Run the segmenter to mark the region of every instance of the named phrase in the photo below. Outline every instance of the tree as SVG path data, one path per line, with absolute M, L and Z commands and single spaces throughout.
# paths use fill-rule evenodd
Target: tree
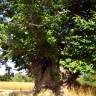
M 6 73 L 7 74 L 1 75 L 0 76 L 0 81 L 10 81 L 11 80 L 11 76 L 10 75 Z
M 13 76 L 12 76 L 10 81 L 21 82 L 32 82 L 32 78 L 26 75 L 22 75 L 21 73 L 17 73 Z
M 80 72 L 93 72 L 96 68 L 96 63 L 95 65 L 96 57 L 96 38 L 95 40 L 96 35 L 95 30 L 96 20 L 96 16 L 95 7 L 96 3 L 95 0 L 58 0 L 59 1 L 53 0 L 45 0 L 47 1 L 41 0 L 13 0 L 2 0 L 1 3 L 0 8 L 1 6 L 0 12 L 3 17 L 3 19 L 0 25 L 0 43 L 1 47 L 4 51 L 1 55 L 2 60 L 0 61 L 6 61 L 9 59 L 13 60 L 16 64 L 17 65 L 15 66 L 20 68 L 18 70 L 26 68 L 30 74 L 34 77 L 35 81 L 35 86 L 38 91 L 43 87 L 52 88 L 50 89 L 59 88 L 55 86 L 59 86 L 61 84 L 66 83 L 69 85 L 73 84 L 77 77 L 79 76 Z
M 5 71 L 6 69 L 6 74 L 11 75 L 12 73 L 11 74 L 12 67 L 11 67 L 7 65 L 6 64 L 6 68 Z

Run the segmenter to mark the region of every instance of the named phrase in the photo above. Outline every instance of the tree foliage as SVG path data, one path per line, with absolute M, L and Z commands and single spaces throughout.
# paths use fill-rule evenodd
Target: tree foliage
M 64 68 L 66 68 L 74 73 L 79 72 L 93 72 L 96 68 L 96 27 L 95 29 L 96 23 L 96 4 L 95 0 L 2 0 L 0 6 L 0 22 L 1 20 L 0 27 L 0 45 L 3 50 L 3 52 L 1 55 L 1 61 L 6 61 L 9 59 L 13 60 L 16 64 L 15 66 L 20 68 L 18 69 L 24 69 L 22 68 L 28 69 L 30 73 L 35 68 L 31 66 L 32 64 L 36 63 L 40 64 L 35 66 L 39 66 L 42 65 L 40 68 L 42 67 L 43 73 L 48 65 L 55 64 L 58 69 L 60 65 L 64 66 Z M 38 68 L 34 71 L 41 71 Z
M 11 76 L 7 74 L 2 75 L 0 77 L 0 81 L 10 81 L 11 80 Z
M 19 73 L 17 73 L 13 76 L 12 76 L 10 81 L 21 82 L 32 82 L 32 78 L 26 75 L 23 75 Z

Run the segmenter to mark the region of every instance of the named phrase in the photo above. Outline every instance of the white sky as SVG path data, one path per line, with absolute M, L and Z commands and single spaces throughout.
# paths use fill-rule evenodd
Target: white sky
M 26 74 L 25 70 L 17 71 L 16 70 L 15 66 L 14 68 L 15 64 L 9 60 L 7 63 L 9 67 L 12 67 L 12 72 L 15 74 L 19 72 L 23 74 Z M 6 73 L 5 69 L 5 65 L 1 65 L 0 70 L 0 75 L 4 75 Z

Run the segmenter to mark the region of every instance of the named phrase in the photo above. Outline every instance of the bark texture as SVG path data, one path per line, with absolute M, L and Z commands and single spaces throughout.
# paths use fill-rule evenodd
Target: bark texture
M 30 67 L 32 69 L 30 69 L 35 79 L 35 85 L 34 92 L 34 96 L 38 96 L 37 95 L 41 90 L 41 89 L 45 88 L 47 89 L 51 89 L 55 95 L 56 96 L 63 96 L 64 92 L 62 95 L 61 89 L 62 91 L 62 86 L 63 88 L 67 86 L 68 87 L 72 86 L 75 81 L 77 78 L 79 74 L 80 73 L 74 73 L 74 74 L 69 71 L 68 69 L 64 69 L 63 67 L 59 68 L 57 66 L 54 62 L 51 61 L 53 60 L 42 58 L 44 59 L 39 58 L 39 60 L 37 60 L 33 63 L 32 63 Z M 63 79 L 59 79 L 58 76 L 59 74 L 62 78 Z M 57 79 L 56 77 L 57 75 Z
M 52 89 L 52 90 L 56 89 L 57 84 L 56 84 L 58 80 L 56 80 L 55 76 L 58 72 L 58 69 L 56 64 L 49 59 L 45 59 L 45 61 L 43 57 L 43 59 L 39 58 L 39 59 L 35 61 L 35 62 L 31 64 L 30 68 L 31 72 L 32 73 L 34 78 L 35 78 L 35 84 L 34 93 L 35 95 L 34 96 L 39 93 L 41 89 L 46 88 Z

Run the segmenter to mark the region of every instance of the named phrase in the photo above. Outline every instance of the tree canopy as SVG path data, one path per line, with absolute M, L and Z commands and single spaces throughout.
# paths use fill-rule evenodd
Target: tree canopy
M 96 26 L 96 1 L 94 0 L 1 0 L 0 3 L 0 47 L 1 47 L 3 51 L 1 55 L 1 62 L 8 61 L 6 60 L 10 59 L 16 63 L 15 67 L 19 67 L 19 69 L 28 69 L 29 73 L 32 71 L 29 71 L 35 69 L 34 66 L 30 66 L 35 63 L 36 64 L 40 64 L 35 66 L 37 66 L 42 65 L 43 73 L 46 69 L 46 66 L 49 64 L 51 67 L 51 64 L 55 64 L 57 69 L 59 69 L 60 64 L 61 65 L 74 73 L 79 72 L 94 72 L 96 69 Z M 34 71 L 41 71 L 38 68 Z

